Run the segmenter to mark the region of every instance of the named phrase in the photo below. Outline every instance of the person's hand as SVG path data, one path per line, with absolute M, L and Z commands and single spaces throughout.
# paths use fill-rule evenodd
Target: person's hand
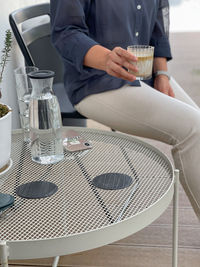
M 109 75 L 120 78 L 126 80 L 133 82 L 132 81 L 136 80 L 136 77 L 132 74 L 127 71 L 128 70 L 130 70 L 136 72 L 139 70 L 129 62 L 133 61 L 137 61 L 137 58 L 132 54 L 126 50 L 120 47 L 115 47 L 113 50 L 108 53 L 106 57 L 105 68 L 106 71 Z
M 175 95 L 169 81 L 168 77 L 164 75 L 159 75 L 155 77 L 154 84 L 154 88 L 162 93 L 163 93 L 169 96 L 174 97 L 175 97 Z

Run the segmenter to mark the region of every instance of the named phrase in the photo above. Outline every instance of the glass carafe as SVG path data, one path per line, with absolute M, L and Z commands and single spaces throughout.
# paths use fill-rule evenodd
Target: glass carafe
M 54 75 L 54 71 L 42 70 L 38 70 L 40 71 L 35 71 L 28 74 L 30 78 L 32 85 L 32 91 L 29 108 L 30 124 L 30 130 L 31 152 L 32 160 L 38 163 L 43 164 L 53 164 L 58 162 L 64 158 L 62 138 L 62 126 L 60 109 L 57 97 L 53 94 L 52 87 Z

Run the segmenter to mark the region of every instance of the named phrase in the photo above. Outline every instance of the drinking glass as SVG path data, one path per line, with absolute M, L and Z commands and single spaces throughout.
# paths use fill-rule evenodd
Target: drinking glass
M 30 97 L 32 90 L 32 86 L 28 74 L 33 71 L 37 71 L 38 69 L 37 67 L 33 66 L 24 66 L 18 68 L 14 70 L 16 83 L 16 88 L 18 101 L 19 107 L 21 127 L 23 128 L 24 134 L 24 141 L 28 142 L 30 141 L 29 134 L 29 107 Z
M 129 70 L 130 73 L 135 75 L 137 80 L 143 80 L 150 79 L 152 76 L 153 63 L 154 51 L 154 47 L 145 45 L 132 45 L 127 47 L 127 51 L 131 53 L 137 57 L 139 61 L 135 62 L 130 62 L 138 68 L 138 72 L 134 72 L 131 70 Z

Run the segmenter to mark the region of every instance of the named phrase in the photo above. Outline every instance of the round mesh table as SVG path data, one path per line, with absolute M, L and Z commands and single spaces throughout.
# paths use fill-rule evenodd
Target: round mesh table
M 12 154 L 13 166 L 5 175 L 0 177 L 0 192 L 10 194 L 15 197 L 15 205 L 0 214 L 0 248 L 5 259 L 7 250 L 9 246 L 9 259 L 22 259 L 48 257 L 68 254 L 95 248 L 119 240 L 144 228 L 161 215 L 168 206 L 177 190 L 174 190 L 174 173 L 172 165 L 166 156 L 155 148 L 140 140 L 128 135 L 85 128 L 78 128 L 64 127 L 63 130 L 72 129 L 78 131 L 80 135 L 92 143 L 93 149 L 77 152 L 65 152 L 65 159 L 54 165 L 42 165 L 32 162 L 30 154 L 30 147 L 23 140 L 23 135 L 20 130 L 14 131 L 12 138 Z M 52 182 L 58 186 L 58 191 L 50 197 L 39 199 L 25 199 L 16 195 L 16 190 L 19 185 L 38 180 Z M 113 173 L 123 174 L 132 178 L 132 183 L 127 187 L 117 190 L 105 190 L 94 186 L 93 179 L 99 175 Z M 177 242 L 177 197 L 176 195 L 174 218 L 174 266 L 176 266 Z

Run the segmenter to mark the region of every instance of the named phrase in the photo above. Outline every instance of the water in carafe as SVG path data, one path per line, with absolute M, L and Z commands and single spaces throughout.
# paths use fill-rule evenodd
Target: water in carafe
M 43 164 L 52 164 L 58 162 L 64 158 L 62 138 L 62 126 L 60 109 L 57 97 L 53 94 L 52 90 L 52 86 L 53 82 L 54 72 L 50 71 L 36 71 L 29 74 L 33 88 L 31 96 L 29 108 L 30 114 L 30 129 L 31 151 L 32 160 L 38 163 Z

